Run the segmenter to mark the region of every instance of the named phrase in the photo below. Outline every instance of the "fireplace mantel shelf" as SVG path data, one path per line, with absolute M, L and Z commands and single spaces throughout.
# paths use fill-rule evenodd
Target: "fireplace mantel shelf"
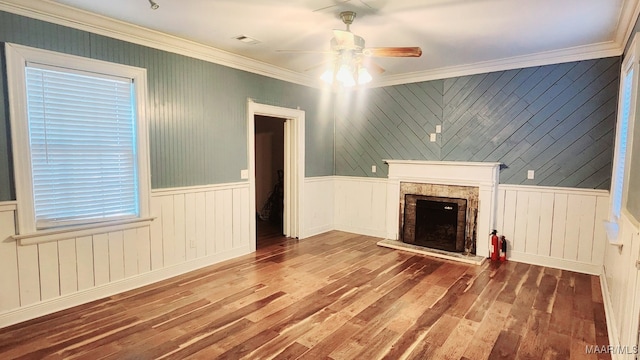
M 395 160 L 383 159 L 383 162 L 390 164 L 398 164 L 421 165 L 436 165 L 440 166 L 444 165 L 455 166 L 469 166 L 492 167 L 497 167 L 503 164 L 499 162 L 474 162 L 452 161 L 435 161 L 413 160 Z

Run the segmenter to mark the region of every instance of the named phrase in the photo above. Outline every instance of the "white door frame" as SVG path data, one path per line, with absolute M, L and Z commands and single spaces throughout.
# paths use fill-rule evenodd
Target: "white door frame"
M 305 112 L 298 109 L 292 109 L 257 103 L 248 98 L 247 107 L 247 129 L 249 196 L 250 223 L 251 251 L 256 251 L 256 205 L 255 198 L 256 194 L 255 163 L 255 116 L 259 115 L 286 119 L 284 139 L 285 144 L 284 200 L 285 204 L 283 232 L 287 237 L 302 238 L 303 230 L 303 216 L 302 212 L 303 188 L 305 172 Z

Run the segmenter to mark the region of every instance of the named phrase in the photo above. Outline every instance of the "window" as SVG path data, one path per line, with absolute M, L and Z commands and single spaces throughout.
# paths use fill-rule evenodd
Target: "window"
M 614 244 L 621 244 L 618 236 L 619 228 L 619 222 L 623 206 L 623 201 L 626 188 L 626 182 L 628 178 L 629 150 L 633 125 L 635 118 L 635 108 L 637 92 L 638 65 L 635 48 L 633 45 L 630 51 L 623 62 L 621 76 L 618 111 L 616 137 L 613 170 L 610 194 L 610 213 L 609 220 L 606 224 L 607 234 L 609 241 Z
M 624 180 L 624 172 L 627 155 L 627 151 L 630 109 L 631 101 L 631 93 L 633 81 L 633 68 L 630 68 L 622 79 L 620 96 L 619 121 L 618 129 L 619 135 L 616 148 L 617 155 L 614 172 L 616 175 L 612 183 L 611 191 L 612 215 L 619 220 L 621 211 Z
M 102 225 L 142 218 L 148 215 L 148 165 L 146 127 L 144 116 L 146 72 L 142 69 L 25 47 L 7 43 L 7 62 L 18 211 L 18 228 L 21 235 L 91 224 Z

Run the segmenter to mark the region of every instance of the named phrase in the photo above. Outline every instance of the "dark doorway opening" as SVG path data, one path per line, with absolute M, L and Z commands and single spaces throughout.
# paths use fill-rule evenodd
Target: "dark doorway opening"
M 256 115 L 254 119 L 255 127 L 255 149 L 256 227 L 257 245 L 259 246 L 266 242 L 271 244 L 274 239 L 283 238 L 284 190 L 284 129 L 285 119 L 274 117 Z

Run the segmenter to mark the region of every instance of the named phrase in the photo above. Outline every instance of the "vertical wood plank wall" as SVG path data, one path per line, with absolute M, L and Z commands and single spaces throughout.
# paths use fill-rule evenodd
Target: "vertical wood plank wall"
M 303 204 L 304 228 L 304 232 L 300 238 L 304 238 L 319 234 L 334 229 L 334 204 L 335 200 L 334 191 L 334 181 L 332 176 L 307 178 L 306 177 L 304 185 L 304 194 L 305 203 Z
M 510 243 L 509 257 L 513 260 L 594 274 L 600 274 L 602 267 L 606 242 L 603 220 L 607 217 L 609 196 L 608 191 L 596 190 L 500 184 L 498 188 L 496 223 L 495 227 Z M 336 176 L 335 181 L 335 229 L 385 238 L 385 221 L 386 179 L 344 177 Z M 489 234 L 478 234 L 478 239 L 488 239 Z
M 246 109 L 247 97 L 261 103 L 305 111 L 305 129 L 308 138 L 305 168 L 307 176 L 333 175 L 333 115 L 328 101 L 320 102 L 324 97 L 321 90 L 230 68 L 198 59 L 123 41 L 92 33 L 0 11 L 0 47 L 8 42 L 147 69 L 148 93 L 146 111 L 149 128 L 149 151 L 152 189 L 220 184 L 241 181 L 240 171 L 247 168 L 247 128 Z M 8 136 L 9 117 L 0 117 L 0 201 L 15 200 Z M 5 106 L 10 103 L 4 87 L 0 86 L 0 114 L 9 114 Z M 3 60 L 0 56 L 0 85 L 6 81 Z
M 386 225 L 387 183 L 386 179 L 347 177 L 336 176 L 334 183 L 335 194 L 334 223 L 335 229 L 360 234 L 384 238 L 386 234 Z
M 151 193 L 151 214 L 157 218 L 149 225 L 131 229 L 101 233 L 98 229 L 94 235 L 24 246 L 20 246 L 9 237 L 15 233 L 15 205 L 0 203 L 0 293 L 0 327 L 157 281 L 221 261 L 249 253 L 251 249 L 249 230 L 250 215 L 248 198 L 249 190 L 247 183 L 234 183 L 222 185 L 156 190 Z
M 607 217 L 609 202 L 609 191 L 529 186 L 499 185 L 498 190 L 497 215 L 496 229 L 508 240 L 510 258 L 517 261 L 540 264 L 582 272 L 597 274 L 601 273 L 606 243 L 604 221 Z

